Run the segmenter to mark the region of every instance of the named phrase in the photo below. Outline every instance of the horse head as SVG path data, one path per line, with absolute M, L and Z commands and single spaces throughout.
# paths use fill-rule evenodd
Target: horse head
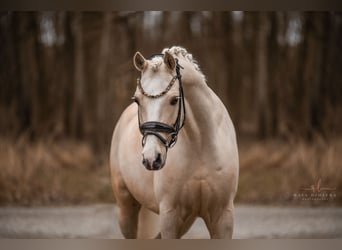
M 184 124 L 185 116 L 185 108 L 183 91 L 180 71 L 181 67 L 178 62 L 167 50 L 165 53 L 152 56 L 150 59 L 145 59 L 143 55 L 139 52 L 135 54 L 133 60 L 135 68 L 141 72 L 141 76 L 137 80 L 137 88 L 132 99 L 138 104 L 138 114 L 139 128 L 142 135 L 142 154 L 143 158 L 142 163 L 149 170 L 159 170 L 165 165 L 168 149 L 172 147 L 176 144 L 178 133 Z

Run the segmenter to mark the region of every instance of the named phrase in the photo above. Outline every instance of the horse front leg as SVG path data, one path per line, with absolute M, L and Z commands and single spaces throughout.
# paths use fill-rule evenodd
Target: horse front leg
M 121 231 L 123 235 L 126 239 L 135 239 L 137 238 L 138 220 L 140 205 L 136 204 L 132 205 L 134 206 L 119 206 L 118 211 L 118 220 Z
M 114 191 L 117 202 L 118 209 L 117 211 L 117 215 L 120 228 L 123 235 L 126 239 L 133 239 L 137 238 L 138 222 L 139 217 L 139 213 L 141 206 L 131 194 L 124 184 L 123 182 L 116 182 L 117 186 L 114 186 Z
M 222 239 L 226 238 L 227 239 L 231 239 L 233 234 L 233 206 L 231 206 L 227 208 L 220 214 L 218 215 L 212 215 L 210 220 L 206 219 L 204 219 L 210 234 L 211 239 Z

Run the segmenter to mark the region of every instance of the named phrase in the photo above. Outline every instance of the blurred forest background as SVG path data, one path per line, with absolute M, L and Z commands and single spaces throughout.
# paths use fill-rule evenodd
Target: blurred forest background
M 103 202 L 114 202 L 109 179 L 108 158 L 111 136 L 115 123 L 126 106 L 130 103 L 138 74 L 131 63 L 135 51 L 140 51 L 146 56 L 160 52 L 163 48 L 178 45 L 185 47 L 198 61 L 208 80 L 208 85 L 217 93 L 229 110 L 237 131 L 241 169 L 237 201 L 288 204 L 331 205 L 342 204 L 342 125 L 342 13 L 324 12 L 156 12 L 2 12 L 0 16 L 0 205 L 18 204 L 22 205 Z M 320 178 L 323 186 L 337 188 L 333 198 L 326 200 L 307 201 L 296 198 L 294 194 L 309 186 L 316 184 Z

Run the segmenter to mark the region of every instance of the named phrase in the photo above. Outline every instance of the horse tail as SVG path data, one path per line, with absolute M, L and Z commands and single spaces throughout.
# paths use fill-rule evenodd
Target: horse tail
M 159 222 L 159 215 L 144 207 L 141 207 L 139 214 L 138 231 L 138 239 L 151 239 L 157 237 L 159 237 L 159 229 L 160 231 Z

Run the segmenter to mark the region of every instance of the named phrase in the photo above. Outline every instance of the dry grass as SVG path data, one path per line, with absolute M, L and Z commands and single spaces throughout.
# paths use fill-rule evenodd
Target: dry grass
M 272 141 L 248 143 L 244 143 L 240 148 L 240 171 L 239 188 L 237 200 L 241 202 L 294 204 L 323 205 L 333 205 L 342 204 L 341 196 L 342 190 L 342 138 L 328 142 L 318 139 L 311 143 L 301 141 L 286 143 L 279 141 Z M 311 195 L 311 192 L 306 192 L 302 189 L 316 184 L 321 178 L 321 187 L 327 187 L 336 188 L 336 198 L 329 200 L 304 200 L 295 198 L 293 194 L 304 193 Z
M 114 200 L 109 179 L 109 171 L 107 161 L 98 161 L 94 153 L 88 145 L 83 143 L 68 141 L 63 141 L 56 143 L 49 141 L 41 141 L 33 143 L 29 143 L 24 139 L 17 142 L 1 139 L 0 144 L 0 205 L 7 205 L 15 204 L 26 205 L 57 204 L 75 204 L 107 201 L 112 203 Z
M 100 202 L 115 202 L 111 188 L 107 154 L 97 156 L 87 144 L 73 141 L 64 141 L 54 142 L 46 140 L 29 143 L 24 139 L 14 142 L 0 137 L 0 205 L 41 205 L 74 204 Z M 240 175 L 237 202 L 278 204 L 333 205 L 341 205 L 342 181 L 342 138 L 328 142 L 317 140 L 310 144 L 301 141 L 288 143 L 279 141 L 251 142 L 243 142 L 239 145 L 240 157 Z M 300 192 L 303 187 L 307 187 L 317 182 L 321 178 L 323 187 L 336 187 L 337 197 L 331 201 L 300 201 L 294 199 L 293 194 Z

